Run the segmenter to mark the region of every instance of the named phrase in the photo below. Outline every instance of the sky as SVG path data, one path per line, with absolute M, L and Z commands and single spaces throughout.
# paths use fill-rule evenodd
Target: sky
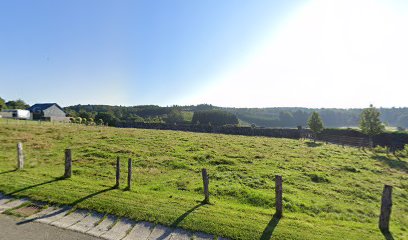
M 176 0 L 115 1 L 98 0 L 4 0 L 0 2 L 0 97 L 11 100 L 20 98 L 31 104 L 45 102 L 56 102 L 63 106 L 82 104 L 136 105 L 153 104 L 162 106 L 199 104 L 204 103 L 228 107 L 274 107 L 353 108 L 366 107 L 370 104 L 380 107 L 408 107 L 408 0 L 252 0 L 208 0 L 204 1 Z

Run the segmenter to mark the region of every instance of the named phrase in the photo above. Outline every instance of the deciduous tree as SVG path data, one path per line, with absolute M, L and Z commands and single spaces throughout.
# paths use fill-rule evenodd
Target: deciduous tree
M 10 101 L 6 102 L 7 108 L 10 109 L 26 109 L 30 106 L 22 100 L 20 99 L 19 99 L 15 101 Z
M 7 107 L 5 103 L 5 100 L 4 99 L 0 97 L 0 112 L 2 109 L 6 109 Z
M 369 140 L 371 148 L 373 145 L 373 136 L 377 135 L 381 133 L 385 130 L 385 128 L 380 119 L 380 112 L 371 104 L 369 108 L 364 109 L 360 117 L 360 125 L 361 131 L 369 136 Z
M 317 112 L 312 112 L 312 113 L 308 120 L 308 125 L 310 129 L 311 129 L 314 134 L 314 141 L 316 141 L 317 134 L 321 132 L 324 128 L 323 123 L 320 116 Z

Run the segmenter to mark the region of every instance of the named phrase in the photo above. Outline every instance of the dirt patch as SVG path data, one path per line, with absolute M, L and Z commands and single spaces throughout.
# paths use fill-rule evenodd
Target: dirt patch
M 12 213 L 20 216 L 27 217 L 32 215 L 42 210 L 40 206 L 33 205 L 29 205 L 31 206 L 28 206 L 20 208 L 13 210 L 12 209 Z

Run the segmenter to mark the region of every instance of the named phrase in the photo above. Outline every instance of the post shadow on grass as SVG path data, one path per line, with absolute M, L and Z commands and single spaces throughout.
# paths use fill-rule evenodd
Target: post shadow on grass
M 385 239 L 386 240 L 394 240 L 394 239 L 391 232 L 388 230 L 381 230 L 382 233 Z
M 106 189 L 101 190 L 97 192 L 93 193 L 81 198 L 76 200 L 69 204 L 70 205 L 74 207 L 84 201 L 91 198 L 103 193 L 110 191 L 114 189 L 115 189 L 114 185 L 113 187 L 110 187 Z
M 16 172 L 18 169 L 17 168 L 15 169 L 2 172 L 0 172 L 0 175 L 9 173 Z
M 206 204 L 203 202 L 201 202 L 195 206 L 187 211 L 176 219 L 170 226 L 173 227 L 177 227 L 180 223 L 181 222 L 191 213 L 193 212 L 200 207 Z
M 65 179 L 62 177 L 57 177 L 53 179 L 48 181 L 33 185 L 16 190 L 12 192 L 7 193 L 7 195 L 13 195 L 17 193 L 23 192 L 23 191 L 27 190 L 44 185 L 59 181 Z
M 279 222 L 281 217 L 276 213 L 275 213 L 270 221 L 264 230 L 260 238 L 260 240 L 269 240 L 272 236 L 275 229 Z
M 206 204 L 202 202 L 199 203 L 199 204 L 190 209 L 180 216 L 172 223 L 170 224 L 170 228 L 167 228 L 163 234 L 159 237 L 158 236 L 157 240 L 161 240 L 168 239 L 168 238 L 172 232 L 172 230 L 171 228 L 175 228 L 190 214 L 200 207 Z

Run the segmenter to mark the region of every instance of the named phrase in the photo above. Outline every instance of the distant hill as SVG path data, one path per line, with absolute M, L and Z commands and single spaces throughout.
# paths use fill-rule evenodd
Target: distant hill
M 178 112 L 183 116 L 180 121 L 184 123 L 191 122 L 193 112 L 197 111 L 212 110 L 223 110 L 234 114 L 238 117 L 240 124 L 247 125 L 255 124 L 260 127 L 288 127 L 305 126 L 310 113 L 314 111 L 318 112 L 321 116 L 326 127 L 355 127 L 359 125 L 359 117 L 362 109 L 343 109 L 329 108 L 317 109 L 292 107 L 288 108 L 279 107 L 273 108 L 229 108 L 214 106 L 205 104 L 200 105 L 164 107 L 153 105 L 129 106 L 89 105 L 80 105 L 70 106 L 65 108 L 66 112 L 71 116 L 76 117 L 91 118 L 95 119 L 100 112 L 111 114 L 115 121 L 158 122 L 167 122 L 174 118 L 170 117 Z M 408 108 L 379 108 L 381 115 L 381 119 L 387 126 L 408 128 Z
M 343 109 L 327 108 L 321 109 L 301 108 L 297 108 L 222 108 L 233 113 L 242 121 L 264 127 L 294 127 L 299 125 L 306 126 L 309 115 L 314 111 L 319 112 L 326 127 L 354 127 L 359 126 L 360 115 L 363 109 Z M 408 108 L 379 108 L 381 115 L 381 119 L 387 126 L 408 128 Z

